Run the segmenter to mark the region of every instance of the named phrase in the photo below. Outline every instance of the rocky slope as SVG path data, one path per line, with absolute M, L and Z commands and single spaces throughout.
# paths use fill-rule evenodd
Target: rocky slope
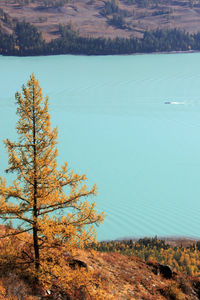
M 183 300 L 196 300 L 200 299 L 200 279 L 188 276 L 184 274 L 174 272 L 170 267 L 159 264 L 155 262 L 145 262 L 135 257 L 131 257 L 115 253 L 104 253 L 93 250 L 83 250 L 77 249 L 76 253 L 71 264 L 71 272 L 76 272 L 76 267 L 93 273 L 95 277 L 100 279 L 104 296 L 102 300 L 106 299 L 149 300 L 162 300 L 166 299 Z M 40 294 L 36 293 L 32 285 L 30 280 L 27 280 L 27 276 L 23 276 L 19 271 L 15 265 L 5 272 L 3 263 L 0 263 L 0 300 L 10 299 L 14 300 L 21 299 L 31 300 L 48 299 L 59 299 L 76 300 L 68 296 L 59 298 L 50 291 L 41 290 Z M 4 239 L 0 239 L 0 261 L 2 262 L 1 251 L 2 247 L 5 247 Z M 0 237 L 6 234 L 6 226 L 0 226 Z M 86 296 L 75 299 L 92 299 Z M 67 254 L 66 255 L 66 264 L 67 262 Z M 29 234 L 26 238 L 30 238 Z M 16 244 L 21 247 L 19 243 Z
M 95 271 L 101 279 L 103 283 L 103 288 L 106 293 L 106 299 L 111 299 L 154 300 L 174 299 L 175 300 L 196 300 L 200 299 L 200 280 L 182 274 L 172 273 L 172 277 L 165 272 L 162 272 L 159 265 L 155 263 L 146 263 L 134 257 L 128 257 L 115 253 L 103 253 L 92 251 L 83 251 L 83 250 L 79 252 L 79 260 L 87 265 L 88 269 Z M 31 286 L 26 283 L 26 281 L 18 277 L 15 273 L 11 272 L 9 276 L 6 277 L 1 275 L 0 282 L 0 299 L 8 299 L 2 297 L 1 290 L 6 291 L 6 296 L 15 297 L 10 299 L 58 299 L 51 295 L 46 295 L 51 292 L 44 293 L 40 295 L 35 295 Z M 65 298 L 69 300 L 74 298 Z M 61 297 L 60 299 L 66 299 Z
M 162 266 L 154 262 L 146 263 L 134 257 L 129 257 L 121 255 L 117 253 L 106 253 L 92 252 L 88 252 L 83 252 L 81 258 L 83 260 L 94 269 L 98 271 L 100 275 L 107 283 L 107 291 L 108 299 L 114 297 L 113 299 L 158 300 L 170 299 L 181 300 L 195 300 L 200 299 L 200 280 L 178 273 L 174 273 L 168 274 L 168 268 L 162 272 Z

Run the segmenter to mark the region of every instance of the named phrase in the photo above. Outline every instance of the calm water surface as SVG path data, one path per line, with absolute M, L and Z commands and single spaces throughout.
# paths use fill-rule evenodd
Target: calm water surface
M 97 197 L 93 199 L 97 203 L 97 207 L 104 210 L 107 216 L 105 222 L 97 230 L 99 240 L 106 239 L 113 239 L 121 237 L 179 235 L 200 237 L 200 53 L 188 54 L 90 57 L 82 56 L 60 56 L 24 58 L 8 57 L 0 57 L 0 80 L 1 84 L 0 101 L 0 174 L 5 177 L 4 170 L 7 166 L 7 156 L 2 140 L 6 138 L 15 139 L 16 109 L 14 95 L 29 78 L 30 74 L 34 72 L 42 87 L 44 95 L 48 95 L 50 99 L 50 110 L 53 126 L 58 126 L 59 134 L 59 163 L 68 162 L 70 167 L 79 172 L 87 174 L 89 185 L 97 183 L 99 192 Z M 164 104 L 167 100 L 173 104 Z

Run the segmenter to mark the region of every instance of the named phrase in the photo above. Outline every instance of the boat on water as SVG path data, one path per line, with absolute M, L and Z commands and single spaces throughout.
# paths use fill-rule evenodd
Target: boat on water
M 174 104 L 179 105 L 180 104 L 184 104 L 184 102 L 180 102 L 170 101 L 165 101 L 164 104 Z

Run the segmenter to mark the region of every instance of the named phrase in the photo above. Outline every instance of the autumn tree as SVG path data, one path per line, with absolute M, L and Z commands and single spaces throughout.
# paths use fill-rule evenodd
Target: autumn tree
M 57 129 L 52 129 L 50 119 L 48 108 L 48 98 L 43 98 L 42 91 L 34 75 L 32 75 L 26 86 L 23 86 L 22 93 L 17 92 L 15 96 L 17 107 L 17 114 L 19 117 L 16 127 L 18 138 L 18 142 L 13 142 L 7 139 L 4 142 L 8 150 L 9 160 L 9 166 L 6 172 L 16 172 L 16 179 L 12 185 L 8 186 L 5 179 L 0 178 L 0 218 L 5 221 L 12 221 L 20 227 L 20 230 L 8 234 L 3 237 L 11 235 L 22 235 L 26 232 L 30 232 L 32 236 L 34 270 L 39 273 L 46 259 L 50 262 L 50 257 L 55 249 L 81 247 L 86 243 L 95 239 L 95 230 L 93 224 L 97 225 L 103 221 L 103 213 L 98 213 L 95 209 L 95 203 L 88 202 L 86 198 L 96 194 L 96 184 L 90 190 L 84 182 L 87 180 L 86 175 L 78 175 L 73 170 L 69 170 L 66 162 L 59 170 L 57 167 L 57 160 L 58 152 L 56 147 L 57 143 Z

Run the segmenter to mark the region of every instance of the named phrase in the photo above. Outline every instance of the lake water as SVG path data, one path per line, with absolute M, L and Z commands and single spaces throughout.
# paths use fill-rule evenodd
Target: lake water
M 97 230 L 99 240 L 127 237 L 176 235 L 200 237 L 200 53 L 192 54 L 175 54 L 124 56 L 104 56 L 92 57 L 68 55 L 64 56 L 32 57 L 19 58 L 15 57 L 0 57 L 0 83 L 1 88 L 0 97 L 0 175 L 7 176 L 3 172 L 7 165 L 7 156 L 2 140 L 6 138 L 15 139 L 16 110 L 14 96 L 17 90 L 21 91 L 22 84 L 26 82 L 33 71 L 42 85 L 44 95 L 48 95 L 50 99 L 50 110 L 53 126 L 58 126 L 59 134 L 59 163 L 68 162 L 70 167 L 79 172 L 87 174 L 89 186 L 97 182 L 99 195 L 93 199 L 97 203 L 97 207 L 104 210 L 107 216 L 104 223 Z M 165 105 L 164 102 L 173 102 Z

